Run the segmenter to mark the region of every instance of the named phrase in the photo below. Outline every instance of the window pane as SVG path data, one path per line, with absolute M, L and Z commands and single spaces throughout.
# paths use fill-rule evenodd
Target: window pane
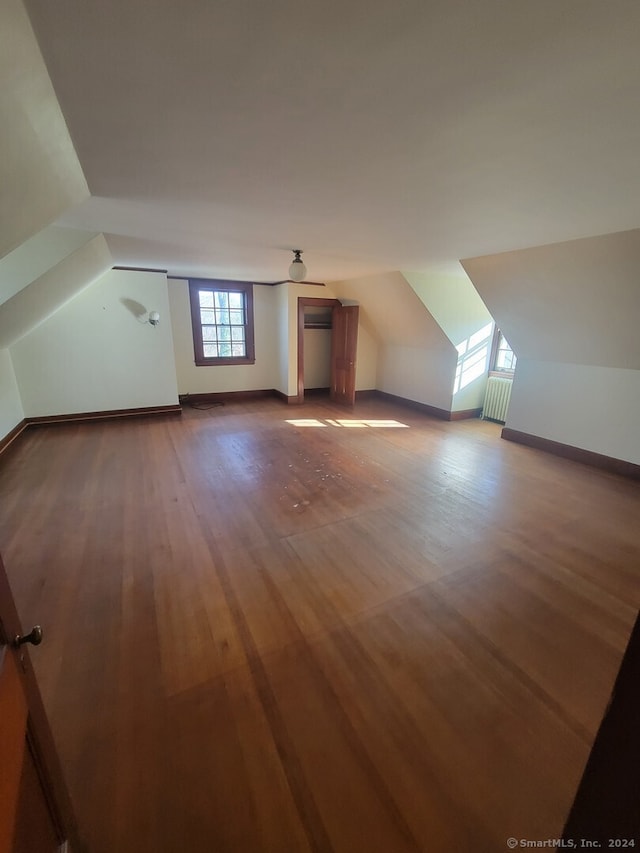
M 253 303 L 253 287 L 250 283 L 191 279 L 189 283 L 193 333 L 196 359 L 196 364 L 233 363 L 254 363 Z
M 512 372 L 515 370 L 517 359 L 507 340 L 501 332 L 499 332 L 498 339 L 498 346 L 495 355 L 495 362 L 493 366 L 495 370 Z
M 496 360 L 496 369 L 512 370 L 515 369 L 517 359 L 514 353 L 510 350 L 500 350 L 497 355 Z
M 202 326 L 202 333 L 203 341 L 217 341 L 216 326 Z

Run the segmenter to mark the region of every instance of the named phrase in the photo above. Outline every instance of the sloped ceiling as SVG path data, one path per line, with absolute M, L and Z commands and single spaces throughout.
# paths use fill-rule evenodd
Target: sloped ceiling
M 20 0 L 2 0 L 0 13 L 0 259 L 47 226 L 68 208 L 76 205 L 89 196 L 87 185 L 26 12 Z
M 46 320 L 85 288 L 94 282 L 112 266 L 112 259 L 103 235 L 97 235 L 32 281 L 0 306 L 0 350 L 9 347 L 26 334 Z
M 626 232 L 490 256 L 464 260 L 463 266 L 519 358 L 640 370 L 640 345 L 638 331 L 640 315 L 640 228 Z
M 332 290 L 342 302 L 352 301 L 360 304 L 361 318 L 379 343 L 385 346 L 396 346 L 420 349 L 437 349 L 454 354 L 454 348 L 446 335 L 401 273 L 395 272 L 332 283 Z
M 17 293 L 77 249 L 97 235 L 83 230 L 49 226 L 33 236 L 12 252 L 0 259 L 0 306 Z
M 451 271 L 460 259 L 639 227 L 640 223 L 640 112 L 638 105 L 640 6 L 635 0 L 482 0 L 328 0 L 318 5 L 291 0 L 219 2 L 178 0 L 27 0 L 27 6 L 93 197 L 67 212 L 57 223 L 105 233 L 116 263 L 164 268 L 170 272 L 273 281 L 285 277 L 292 247 L 303 247 L 311 280 L 330 281 L 390 270 Z
M 27 14 L 20 0 L 7 0 L 0 5 L 0 214 L 0 349 L 6 348 L 43 321 L 111 266 L 112 260 L 104 237 L 83 227 L 75 229 L 50 224 L 56 217 L 89 197 L 89 190 Z
M 459 276 L 403 271 L 402 275 L 418 296 L 452 343 L 456 348 L 488 325 L 493 326 L 493 319 L 470 280 L 461 269 Z

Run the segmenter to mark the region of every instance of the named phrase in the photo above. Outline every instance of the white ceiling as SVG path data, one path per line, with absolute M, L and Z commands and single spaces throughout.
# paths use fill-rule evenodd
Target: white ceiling
M 166 268 L 170 273 L 266 280 L 286 278 L 291 248 L 302 247 L 311 280 L 327 281 L 387 270 L 459 269 L 457 259 L 640 227 L 640 2 L 632 0 L 270 0 L 29 0 L 26 4 L 93 197 L 65 215 L 58 224 L 105 233 L 116 264 Z

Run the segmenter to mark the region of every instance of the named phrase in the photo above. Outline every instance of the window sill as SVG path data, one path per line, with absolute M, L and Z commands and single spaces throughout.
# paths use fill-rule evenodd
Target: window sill
M 195 365 L 208 367 L 213 366 L 254 365 L 255 363 L 255 358 L 236 358 L 232 357 L 226 358 L 197 359 L 195 361 Z

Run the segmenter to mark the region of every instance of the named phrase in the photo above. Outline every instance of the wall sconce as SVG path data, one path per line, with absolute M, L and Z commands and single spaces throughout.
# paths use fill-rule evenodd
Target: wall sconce
M 144 305 L 136 300 L 126 297 L 120 299 L 121 304 L 131 313 L 140 324 L 149 324 L 155 327 L 160 323 L 160 313 L 156 310 L 148 311 Z

